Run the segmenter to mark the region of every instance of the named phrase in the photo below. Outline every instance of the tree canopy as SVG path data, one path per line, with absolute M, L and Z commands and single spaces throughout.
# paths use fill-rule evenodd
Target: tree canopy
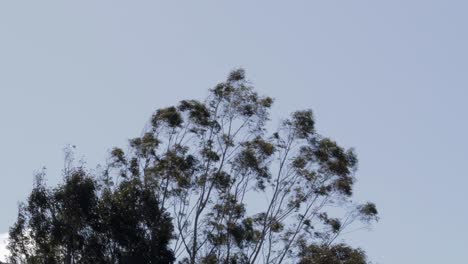
M 107 185 L 102 185 L 102 181 L 89 174 L 81 166 L 66 171 L 65 177 L 60 185 L 54 188 L 48 188 L 45 184 L 44 173 L 37 175 L 34 187 L 26 202 L 20 206 L 17 222 L 10 228 L 10 239 L 8 247 L 11 255 L 10 262 L 31 264 L 42 263 L 52 264 L 93 263 L 170 263 L 174 262 L 174 256 L 169 247 L 169 242 L 172 237 L 173 227 L 169 214 L 159 208 L 155 194 L 145 186 L 139 178 L 123 179 L 114 189 Z
M 279 122 L 276 130 L 268 129 L 269 113 L 273 103 L 273 98 L 259 95 L 245 76 L 244 70 L 240 69 L 231 72 L 226 80 L 212 88 L 206 100 L 184 100 L 176 105 L 158 109 L 151 118 L 145 132 L 139 137 L 130 140 L 128 149 L 114 148 L 103 172 L 92 175 L 81 166 L 64 170 L 64 183 L 54 188 L 45 187 L 43 174 L 39 176 L 27 202 L 20 207 L 18 219 L 10 231 L 11 263 L 170 263 L 209 264 L 214 263 L 241 264 L 267 263 L 332 264 L 337 263 L 358 264 L 367 262 L 364 252 L 342 244 L 339 239 L 345 230 L 357 225 L 367 225 L 377 219 L 377 210 L 373 202 L 355 203 L 352 199 L 357 163 L 357 157 L 353 150 L 341 147 L 333 140 L 317 133 L 312 111 L 308 109 L 294 112 L 287 118 Z

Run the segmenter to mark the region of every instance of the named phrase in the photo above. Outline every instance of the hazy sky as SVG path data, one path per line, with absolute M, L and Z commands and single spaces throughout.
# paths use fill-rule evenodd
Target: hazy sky
M 318 130 L 348 147 L 355 147 L 360 158 L 356 196 L 357 201 L 372 200 L 378 205 L 382 220 L 369 232 L 360 232 L 347 237 L 353 244 L 364 248 L 374 262 L 387 264 L 442 263 L 461 263 L 465 261 L 468 231 L 467 192 L 468 136 L 468 51 L 468 1 L 399 0 L 361 1 L 218 1 L 49 1 L 0 1 L 0 209 L 0 233 L 5 233 L 16 218 L 17 204 L 30 192 L 34 172 L 46 165 L 50 185 L 59 181 L 62 164 L 62 148 L 69 143 L 74 144 L 92 167 L 104 161 L 109 149 L 116 145 L 125 146 L 126 140 L 139 135 L 153 110 L 187 98 L 203 99 L 208 88 L 223 80 L 231 69 L 244 66 L 250 79 L 260 92 L 276 98 L 274 117 L 284 116 L 295 109 L 312 108 L 315 112 Z

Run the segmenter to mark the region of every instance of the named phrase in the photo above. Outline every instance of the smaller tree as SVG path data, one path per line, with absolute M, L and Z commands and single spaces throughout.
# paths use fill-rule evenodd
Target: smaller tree
M 65 169 L 65 175 L 61 184 L 54 188 L 47 187 L 44 178 L 45 173 L 41 173 L 36 176 L 34 187 L 26 202 L 20 205 L 17 221 L 10 229 L 10 239 L 8 247 L 11 254 L 9 260 L 12 264 L 19 263 L 29 264 L 44 263 L 52 264 L 57 263 L 73 264 L 78 263 L 173 263 L 174 259 L 172 251 L 168 249 L 173 230 L 172 221 L 168 214 L 161 210 L 153 192 L 147 189 L 138 178 L 123 179 L 114 187 L 109 183 L 92 176 L 82 167 Z

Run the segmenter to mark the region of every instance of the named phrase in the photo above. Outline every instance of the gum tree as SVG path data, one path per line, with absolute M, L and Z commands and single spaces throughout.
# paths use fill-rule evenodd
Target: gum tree
M 355 204 L 352 200 L 357 158 L 352 149 L 344 149 L 331 139 L 317 133 L 315 127 L 315 121 L 311 110 L 296 111 L 280 122 L 277 131 L 268 131 L 269 111 L 273 102 L 272 98 L 258 95 L 245 77 L 245 72 L 241 69 L 231 72 L 226 81 L 215 86 L 204 101 L 185 100 L 174 106 L 159 109 L 155 112 L 147 129 L 142 136 L 131 140 L 128 152 L 116 147 L 111 154 L 111 160 L 104 176 L 104 182 L 112 182 L 121 179 L 140 179 L 143 185 L 154 193 L 160 210 L 171 212 L 175 229 L 172 250 L 180 263 L 295 263 L 317 263 L 311 255 L 326 249 L 334 249 L 340 235 L 352 226 L 367 224 L 377 219 L 377 210 L 373 203 Z

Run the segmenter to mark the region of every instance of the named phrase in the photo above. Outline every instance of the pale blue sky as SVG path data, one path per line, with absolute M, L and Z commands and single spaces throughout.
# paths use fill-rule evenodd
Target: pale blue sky
M 468 1 L 397 0 L 385 1 L 213 1 L 45 1 L 0 1 L 0 8 L 0 209 L 0 233 L 5 233 L 15 219 L 18 201 L 23 200 L 32 186 L 33 173 L 43 166 L 48 168 L 50 182 L 55 183 L 60 177 L 63 145 L 75 144 L 91 166 L 104 161 L 108 150 L 114 145 L 125 146 L 127 139 L 138 135 L 154 109 L 188 98 L 204 98 L 207 89 L 223 79 L 231 69 L 242 66 L 260 92 L 276 98 L 274 117 L 280 117 L 295 109 L 312 108 L 316 114 L 318 130 L 348 147 L 355 147 L 360 157 L 356 200 L 377 202 L 382 218 L 371 232 L 356 233 L 348 238 L 353 244 L 363 247 L 375 263 L 432 264 L 465 262 L 468 231 L 467 192 L 468 136 L 468 79 L 468 28 Z

